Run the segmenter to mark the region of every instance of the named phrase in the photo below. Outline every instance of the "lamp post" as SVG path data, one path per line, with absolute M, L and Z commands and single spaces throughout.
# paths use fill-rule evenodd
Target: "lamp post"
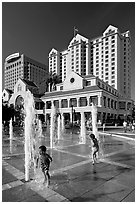
M 71 105 L 72 111 L 72 128 L 73 126 L 73 105 Z

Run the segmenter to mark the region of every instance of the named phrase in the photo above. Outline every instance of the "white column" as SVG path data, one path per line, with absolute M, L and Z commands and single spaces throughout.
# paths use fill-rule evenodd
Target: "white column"
M 59 100 L 59 110 L 61 107 L 61 100 Z
M 64 126 L 65 128 L 64 123 L 64 116 L 62 112 L 61 117 L 61 128 L 63 132 L 64 130 Z
M 98 97 L 98 106 L 99 106 L 103 105 L 101 103 L 101 98 L 103 97 L 99 96 Z
M 89 102 L 90 99 L 90 96 L 85 97 L 87 98 L 87 106 L 91 105 L 90 104 L 90 100 Z
M 77 97 L 77 107 L 81 106 L 79 105 L 79 101 L 80 97 Z
M 68 107 L 69 109 L 70 102 L 70 98 L 67 98 L 68 103 Z
M 81 112 L 81 126 L 80 139 L 80 143 L 85 144 L 86 142 L 86 132 L 85 121 L 85 117 L 84 112 Z

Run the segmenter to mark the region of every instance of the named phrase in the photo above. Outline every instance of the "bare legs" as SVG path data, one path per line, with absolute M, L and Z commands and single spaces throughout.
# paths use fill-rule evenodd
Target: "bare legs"
M 50 177 L 49 172 L 50 171 L 46 170 L 44 171 L 43 172 L 44 176 L 44 180 L 43 184 L 45 184 L 47 180 L 46 188 L 47 187 L 49 187 L 50 183 Z
M 92 162 L 94 165 L 95 161 L 97 161 L 97 159 L 98 149 L 94 148 L 91 150 L 93 151 L 92 154 Z

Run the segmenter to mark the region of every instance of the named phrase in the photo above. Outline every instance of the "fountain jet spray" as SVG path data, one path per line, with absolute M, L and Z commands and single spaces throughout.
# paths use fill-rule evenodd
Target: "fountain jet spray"
M 54 104 L 52 104 L 51 111 L 51 120 L 50 124 L 51 122 L 50 127 L 50 148 L 53 148 L 53 142 L 55 138 L 55 118 L 56 110 Z
M 92 116 L 92 131 L 96 138 L 99 139 L 99 137 L 97 127 L 97 108 L 92 102 L 92 112 L 91 110 Z
M 9 126 L 9 130 L 10 138 L 10 152 L 12 155 L 13 151 L 13 131 L 12 118 L 11 118 Z
M 32 145 L 34 134 L 34 126 L 35 114 L 34 101 L 33 96 L 30 91 L 27 91 L 24 103 L 25 112 L 26 116 L 25 119 L 25 181 L 28 181 L 29 179 L 29 171 L 31 164 L 32 149 Z
M 12 118 L 11 118 L 9 126 L 9 128 L 10 140 L 14 139 L 13 138 L 13 129 L 12 122 Z
M 86 132 L 85 121 L 85 117 L 84 112 L 81 112 L 81 127 L 80 138 L 78 139 L 80 139 L 79 143 L 81 144 L 85 144 L 86 142 Z

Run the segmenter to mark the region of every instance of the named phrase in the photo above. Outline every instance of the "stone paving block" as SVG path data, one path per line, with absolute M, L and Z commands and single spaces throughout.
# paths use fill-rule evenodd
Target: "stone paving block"
M 10 182 L 15 181 L 18 179 L 9 172 L 10 171 L 5 170 L 4 166 L 2 169 L 2 184 L 5 184 Z
M 4 184 L 3 186 L 2 184 L 2 191 L 7 190 L 5 189 L 10 189 L 12 187 L 8 184 Z
M 66 198 L 58 194 L 55 194 L 47 198 L 48 202 L 63 202 Z
M 29 197 L 22 201 L 23 202 L 49 202 L 44 198 L 42 197 L 37 194 L 35 195 L 33 195 Z
M 18 202 L 26 199 L 31 196 L 36 194 L 37 193 L 25 187 L 27 186 L 24 185 L 19 185 L 21 186 L 17 186 L 13 188 L 8 189 L 2 192 L 2 201 L 5 202 Z
M 134 189 L 135 187 L 135 170 L 133 169 L 126 169 L 126 170 L 121 173 L 121 174 L 116 176 L 116 177 L 111 180 L 114 181 L 120 184 L 124 185 L 128 187 L 130 187 Z
M 77 179 L 70 181 L 70 185 L 74 187 L 72 188 L 76 190 L 75 191 L 79 196 L 84 193 L 85 193 L 90 190 L 92 190 L 105 183 L 107 181 L 103 179 L 96 176 L 96 174 L 92 175 L 93 174 L 81 177 L 78 177 Z
M 126 195 L 130 193 L 132 189 L 129 188 L 114 181 L 112 183 L 112 180 L 106 182 L 105 183 L 92 191 L 92 195 L 94 195 L 94 197 L 99 197 L 101 195 L 109 197 L 111 199 L 117 201 L 115 202 L 120 202 Z
M 9 184 L 12 188 L 23 184 L 24 183 L 19 180 L 16 181 L 12 182 L 9 183 Z
M 108 164 L 108 165 L 105 166 L 101 168 L 100 167 L 97 163 L 97 165 L 94 165 L 93 168 L 93 173 L 95 173 L 97 177 L 107 180 L 109 180 L 116 176 L 117 175 L 121 174 L 119 173 L 121 172 L 117 170 L 117 166 Z
M 128 194 L 122 201 L 123 202 L 135 202 L 135 190 L 134 190 Z
M 93 195 L 92 196 L 92 192 L 88 192 L 90 193 L 85 194 L 80 197 L 76 197 L 70 201 L 75 202 L 116 202 L 116 201 L 110 198 L 105 195 L 98 195 L 97 197 Z
M 4 166 L 8 166 L 8 163 L 4 161 L 2 161 L 2 165 Z
M 38 194 L 47 199 L 51 196 L 55 195 L 56 193 L 56 192 L 50 189 L 45 187 L 45 188 L 41 190 L 41 189 L 37 191 Z
M 65 183 L 57 186 L 54 186 L 53 190 L 58 193 L 60 194 L 69 200 L 71 200 L 76 196 L 78 196 L 78 194 L 73 187 L 73 185 L 72 187 L 69 183 Z
M 15 177 L 18 177 L 16 178 L 20 180 L 24 179 L 25 175 L 20 175 Z

